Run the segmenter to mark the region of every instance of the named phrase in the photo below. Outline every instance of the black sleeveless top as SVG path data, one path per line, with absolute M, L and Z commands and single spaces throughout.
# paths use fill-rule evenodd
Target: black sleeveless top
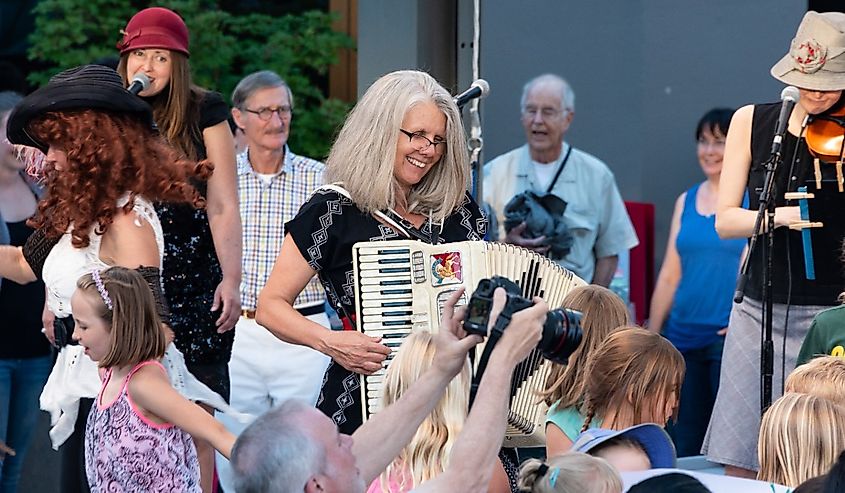
M 12 359 L 37 357 L 49 355 L 51 351 L 49 343 L 46 338 L 41 332 L 42 324 L 41 316 L 45 300 L 45 287 L 41 280 L 24 285 L 21 285 L 5 278 L 0 288 L 0 338 L 3 342 L 0 346 L 0 359 Z M 22 246 L 34 230 L 28 226 L 25 221 L 6 223 L 9 231 L 11 246 Z
M 801 186 L 806 186 L 808 192 L 816 193 L 816 199 L 809 200 L 811 220 L 824 222 L 824 227 L 811 229 L 816 280 L 805 279 L 804 252 L 801 232 L 782 227 L 775 229 L 772 283 L 774 303 L 798 305 L 835 305 L 839 294 L 845 289 L 845 279 L 842 259 L 842 242 L 845 227 L 838 204 L 845 200 L 845 193 L 838 193 L 835 167 L 821 162 L 822 188 L 817 190 L 813 168 L 813 159 L 803 140 L 787 132 L 782 145 L 783 162 L 776 171 L 774 193 L 776 206 L 798 205 L 796 201 L 784 201 L 784 193 L 794 191 Z M 765 180 L 765 165 L 770 155 L 772 142 L 781 106 L 780 102 L 755 105 L 752 122 L 751 137 L 752 161 L 748 179 L 749 208 L 756 211 L 759 207 L 759 196 Z M 750 276 L 745 293 L 753 299 L 762 300 L 764 263 L 762 243 L 766 238 L 761 235 L 750 260 Z

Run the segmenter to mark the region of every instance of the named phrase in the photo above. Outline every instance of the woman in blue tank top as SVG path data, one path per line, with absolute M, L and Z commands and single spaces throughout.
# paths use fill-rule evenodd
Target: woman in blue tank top
M 674 209 L 667 248 L 651 303 L 649 329 L 661 332 L 683 354 L 687 369 L 682 389 L 677 422 L 669 428 L 679 456 L 698 455 L 709 421 L 718 388 L 722 351 L 740 259 L 746 242 L 742 239 L 724 240 L 719 238 L 715 229 L 715 213 L 725 140 L 733 109 L 716 108 L 706 113 L 698 123 L 696 131 L 698 161 L 707 180 L 694 185 L 678 197 Z

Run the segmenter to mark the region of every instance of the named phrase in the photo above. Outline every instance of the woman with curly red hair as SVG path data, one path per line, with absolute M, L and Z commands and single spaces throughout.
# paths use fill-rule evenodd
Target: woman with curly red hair
M 162 296 L 161 271 L 164 242 L 160 223 L 152 201 L 181 202 L 202 208 L 204 201 L 189 181 L 193 176 L 205 180 L 211 171 L 207 166 L 180 161 L 180 155 L 154 132 L 150 107 L 140 99 L 126 91 L 118 74 L 109 68 L 90 65 L 67 70 L 53 77 L 47 85 L 25 98 L 11 113 L 6 130 L 11 143 L 37 148 L 46 154 L 36 168 L 45 179 L 46 193 L 31 224 L 37 228 L 24 247 L 0 247 L 0 276 L 24 283 L 43 278 L 47 287 L 47 306 L 55 317 L 53 341 L 62 349 L 41 398 L 42 408 L 53 413 L 52 439 L 55 447 L 63 444 L 61 483 L 63 491 L 88 491 L 84 470 L 82 433 L 88 410 L 79 404 L 90 406 L 100 386 L 95 364 L 83 353 L 85 348 L 69 345 L 73 324 L 69 300 L 80 275 L 116 265 L 138 270 L 145 278 L 158 301 L 159 315 L 166 324 L 168 313 Z M 189 398 L 225 408 L 225 403 L 188 373 L 181 355 L 171 344 L 163 361 L 176 388 Z

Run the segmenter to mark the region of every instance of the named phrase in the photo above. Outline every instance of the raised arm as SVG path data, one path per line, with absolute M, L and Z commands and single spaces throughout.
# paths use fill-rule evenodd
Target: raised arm
M 37 279 L 35 274 L 26 261 L 22 252 L 22 248 L 4 245 L 0 247 L 0 277 L 8 279 L 21 284 L 25 284 L 36 281 Z
M 422 422 L 431 412 L 442 396 L 448 384 L 460 371 L 466 361 L 468 351 L 482 340 L 479 336 L 466 336 L 461 328 L 464 312 L 463 308 L 455 309 L 454 305 L 463 293 L 463 288 L 451 294 L 445 305 L 440 331 L 434 336 L 435 354 L 432 366 L 396 402 L 377 413 L 354 433 L 353 453 L 362 476 L 367 484 L 380 474 L 409 442 Z
M 663 262 L 659 274 L 651 302 L 648 329 L 660 333 L 673 303 L 675 293 L 682 275 L 680 258 L 675 245 L 680 227 L 680 220 L 686 196 L 686 192 L 677 197 L 672 217 L 669 235 Z
M 482 378 L 476 398 L 465 425 L 451 452 L 449 467 L 443 474 L 413 490 L 417 493 L 428 492 L 456 492 L 467 493 L 487 491 L 488 484 L 493 473 L 493 468 L 505 434 L 512 375 L 517 364 L 525 358 L 540 340 L 544 321 L 548 310 L 547 304 L 538 298 L 534 306 L 516 313 L 492 353 L 486 371 Z
M 238 203 L 236 169 L 233 138 L 227 122 L 224 121 L 202 131 L 209 160 L 214 164 L 214 171 L 208 183 L 207 205 L 206 209 L 216 252 L 222 269 L 223 279 L 215 290 L 212 310 L 223 309 L 216 323 L 220 333 L 232 329 L 240 316 L 240 295 L 239 291 L 242 274 L 241 258 L 242 254 L 242 229 Z
M 389 348 L 379 343 L 380 339 L 368 336 L 356 331 L 333 331 L 302 316 L 293 306 L 294 301 L 310 280 L 316 273 L 303 257 L 290 234 L 286 234 L 282 247 L 266 284 L 259 296 L 256 317 L 257 322 L 283 341 L 310 347 L 331 357 L 345 368 L 358 373 L 370 374 L 380 369 L 383 361 L 390 352 Z
M 732 118 L 726 141 L 719 190 L 716 218 L 716 230 L 721 238 L 744 238 L 752 235 L 756 217 L 756 211 L 744 209 L 742 203 L 751 166 L 751 131 L 754 107 L 750 105 L 738 109 Z M 775 227 L 788 225 L 799 220 L 800 216 L 797 205 L 789 207 L 777 207 L 775 213 Z

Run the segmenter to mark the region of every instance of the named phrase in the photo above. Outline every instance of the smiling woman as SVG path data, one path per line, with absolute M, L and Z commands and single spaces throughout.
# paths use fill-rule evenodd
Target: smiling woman
M 118 71 L 125 82 L 141 71 L 151 79 L 151 86 L 140 94 L 153 110 L 154 119 L 162 135 L 189 159 L 209 160 L 215 169 L 207 184 L 196 184 L 207 203 L 206 210 L 196 210 L 176 204 L 156 204 L 156 211 L 161 219 L 165 243 L 165 255 L 162 276 L 164 287 L 171 309 L 171 323 L 176 345 L 184 354 L 190 371 L 214 391 L 228 400 L 230 389 L 228 368 L 234 337 L 232 329 L 240 314 L 241 248 L 241 227 L 236 186 L 234 142 L 228 123 L 229 109 L 220 94 L 200 88 L 192 83 L 189 55 L 189 35 L 187 27 L 179 15 L 167 8 L 153 7 L 137 12 L 124 27 L 122 40 L 117 45 L 121 55 Z M 204 492 L 212 490 L 214 453 L 207 443 L 198 442 Z
M 700 119 L 695 132 L 697 156 L 705 180 L 692 186 L 677 198 L 671 221 L 669 240 L 651 303 L 649 328 L 664 335 L 683 354 L 687 369 L 681 392 L 678 419 L 670 428 L 679 456 L 698 455 L 719 385 L 722 350 L 724 343 L 724 329 L 727 325 L 740 259 L 745 246 L 744 239 L 719 239 L 715 227 L 715 216 L 726 136 L 734 109 L 716 108 L 709 111 Z
M 811 280 L 805 273 L 802 233 L 789 227 L 800 220 L 798 207 L 785 199 L 784 194 L 805 186 L 819 198 L 837 193 L 836 165 L 820 165 L 809 152 L 804 137 L 805 123 L 810 116 L 823 118 L 844 105 L 845 81 L 845 13 L 822 13 L 806 12 L 787 53 L 771 69 L 771 76 L 785 84 L 798 87 L 800 96 L 791 112 L 781 148 L 783 163 L 774 174 L 775 205 L 772 262 L 773 339 L 775 343 L 774 368 L 793 368 L 802 342 L 816 313 L 835 304 L 845 282 L 839 256 L 839 245 L 844 232 L 841 221 L 824 221 L 825 227 L 813 231 L 815 274 Z M 760 422 L 760 330 L 763 313 L 763 249 L 755 248 L 750 254 L 749 277 L 743 302 L 733 305 L 724 350 L 723 368 L 730 368 L 731 377 L 721 382 L 703 449 L 710 460 L 731 465 L 725 470 L 730 474 L 752 475 L 758 466 L 755 450 Z M 753 234 L 759 193 L 763 186 L 781 106 L 780 102 L 744 106 L 734 114 L 726 139 L 716 214 L 716 228 L 721 238 L 747 238 Z M 772 398 L 779 396 L 781 372 L 775 370 Z M 748 193 L 751 211 L 743 207 L 743 197 Z M 837 245 L 831 248 L 817 248 L 818 244 Z
M 257 321 L 284 341 L 308 346 L 332 357 L 317 406 L 338 424 L 343 433 L 352 433 L 362 422 L 358 374 L 371 374 L 380 368 L 390 351 L 377 339 L 354 330 L 355 304 L 353 288 L 348 279 L 352 278 L 352 245 L 360 241 L 404 239 L 410 236 L 431 243 L 482 239 L 486 228 L 486 220 L 468 193 L 469 163 L 460 115 L 449 93 L 428 74 L 415 71 L 400 71 L 385 75 L 370 87 L 347 118 L 327 159 L 326 180 L 335 186 L 318 190 L 285 227 L 287 235 L 270 277 L 259 298 Z M 295 298 L 315 274 L 319 276 L 332 306 L 343 318 L 345 331 L 331 331 L 305 318 L 292 308 Z

